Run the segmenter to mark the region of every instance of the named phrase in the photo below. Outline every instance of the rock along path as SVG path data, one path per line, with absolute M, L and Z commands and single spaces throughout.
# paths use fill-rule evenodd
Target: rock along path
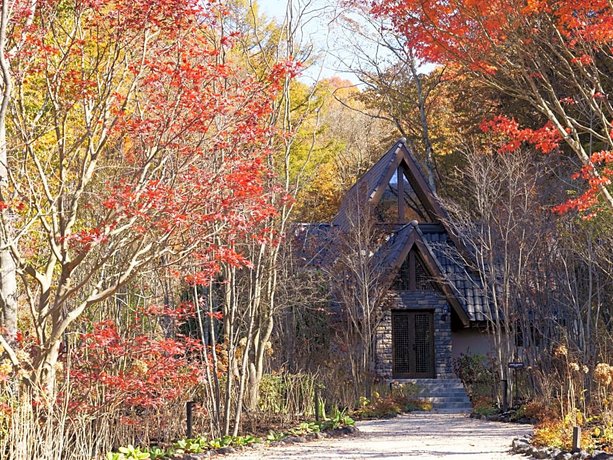
M 316 441 L 279 447 L 261 447 L 224 457 L 226 459 L 265 459 L 269 460 L 284 459 L 362 459 L 415 458 L 427 459 L 447 457 L 465 460 L 521 459 L 525 457 L 508 453 L 514 437 L 530 434 L 531 426 L 484 421 L 472 419 L 464 414 L 414 413 L 392 419 L 358 422 L 360 433 L 356 436 Z

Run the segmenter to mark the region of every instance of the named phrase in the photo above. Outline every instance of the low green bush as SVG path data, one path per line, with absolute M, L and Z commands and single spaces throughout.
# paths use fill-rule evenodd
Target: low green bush
M 140 448 L 129 445 L 128 446 L 119 448 L 117 453 L 109 452 L 106 457 L 107 460 L 151 460 L 151 455 L 147 449 L 143 450 Z
M 170 459 L 177 455 L 188 454 L 197 454 L 226 447 L 242 447 L 262 442 L 275 442 L 289 436 L 301 436 L 322 431 L 331 430 L 354 425 L 355 421 L 343 412 L 336 410 L 331 418 L 317 422 L 313 421 L 303 422 L 284 433 L 271 431 L 267 436 L 265 440 L 251 435 L 239 436 L 225 436 L 210 440 L 201 437 L 181 439 L 168 448 L 153 447 L 148 449 L 131 446 L 118 448 L 118 452 L 108 452 L 105 460 L 165 460 Z
M 244 436 L 225 436 L 210 440 L 200 437 L 183 439 L 175 442 L 171 447 L 164 449 L 159 447 L 141 448 L 130 446 L 119 448 L 118 452 L 109 452 L 106 457 L 106 460 L 159 460 L 172 459 L 175 455 L 190 454 L 196 454 L 203 453 L 212 449 L 218 449 L 229 446 L 238 447 L 246 446 L 263 441 L 259 438 L 250 435 Z
M 321 430 L 325 431 L 328 430 L 333 430 L 345 427 L 346 426 L 355 426 L 355 420 L 343 411 L 336 411 L 333 417 L 320 423 L 321 423 Z

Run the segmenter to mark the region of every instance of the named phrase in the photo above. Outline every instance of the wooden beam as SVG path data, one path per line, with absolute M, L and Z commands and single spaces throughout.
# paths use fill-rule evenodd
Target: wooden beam
M 406 213 L 405 192 L 404 169 L 404 165 L 401 163 L 397 170 L 397 176 L 398 182 L 397 186 L 398 194 L 398 219 L 399 223 L 406 223 Z
M 409 251 L 409 286 L 409 290 L 413 291 L 417 290 L 416 284 L 416 262 L 415 253 L 412 249 L 411 251 Z
M 403 151 L 401 154 L 401 146 L 399 145 L 396 150 L 394 159 L 390 163 L 389 169 L 387 171 L 380 182 L 378 183 L 374 192 L 369 202 L 374 206 L 378 204 L 381 199 L 383 194 L 393 175 L 397 170 L 399 165 L 403 158 Z
M 449 217 L 447 213 L 431 190 L 418 166 L 413 160 L 407 146 L 403 142 L 398 150 L 400 154 L 399 156 L 400 164 L 406 164 L 406 176 L 414 190 L 418 198 L 427 211 L 434 220 L 439 222 L 443 225 L 452 241 L 461 253 L 471 261 L 472 257 L 464 244 L 451 229 L 448 222 Z
M 412 184 L 411 184 L 418 198 L 426 209 L 430 216 L 434 220 L 443 220 L 447 215 L 438 202 L 426 181 L 417 164 L 415 164 L 403 143 L 404 148 L 402 149 L 403 164 L 406 168 L 407 177 Z

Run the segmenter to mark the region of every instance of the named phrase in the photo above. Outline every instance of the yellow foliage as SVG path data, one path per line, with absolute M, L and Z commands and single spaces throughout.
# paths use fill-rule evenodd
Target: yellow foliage
M 549 446 L 564 449 L 570 449 L 572 442 L 572 428 L 569 433 L 568 427 L 561 421 L 555 421 L 549 420 L 540 424 L 535 427 L 532 441 L 534 445 L 541 447 Z

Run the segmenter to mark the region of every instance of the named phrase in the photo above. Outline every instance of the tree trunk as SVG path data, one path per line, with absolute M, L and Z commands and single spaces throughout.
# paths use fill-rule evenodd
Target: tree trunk
M 13 343 L 16 337 L 17 329 L 17 298 L 16 265 L 10 249 L 11 239 L 10 209 L 5 208 L 1 211 L 2 229 L 0 237 L 0 287 L 1 325 L 9 343 Z M 7 30 L 10 15 L 9 0 L 3 0 L 0 21 L 0 67 L 2 86 L 2 99 L 0 105 L 0 200 L 4 201 L 7 199 L 6 190 L 8 183 L 8 153 L 6 135 L 6 115 L 12 91 L 12 81 L 9 63 L 6 56 Z
M 427 177 L 428 183 L 432 191 L 436 193 L 435 169 L 433 149 L 429 134 L 429 127 L 427 119 L 426 106 L 426 96 L 425 96 L 421 79 L 416 67 L 415 59 L 411 54 L 410 59 L 410 67 L 413 78 L 415 81 L 418 100 L 418 105 L 420 116 L 420 121 L 422 133 L 422 138 L 425 154 L 425 164 L 427 172 Z
M 56 369 L 60 353 L 61 341 L 56 341 L 49 345 L 47 350 L 42 352 L 34 362 L 34 367 L 33 374 L 31 378 L 32 384 L 37 391 L 43 391 L 50 405 L 55 400 L 56 380 Z
M 13 257 L 9 248 L 4 247 L 7 243 L 8 238 L 5 236 L 7 232 L 6 211 L 4 211 L 5 231 L 0 241 L 0 243 L 3 247 L 0 251 L 0 303 L 2 311 L 1 325 L 4 329 L 3 332 L 9 344 L 13 344 L 16 338 L 17 330 L 17 297 L 16 266 Z

